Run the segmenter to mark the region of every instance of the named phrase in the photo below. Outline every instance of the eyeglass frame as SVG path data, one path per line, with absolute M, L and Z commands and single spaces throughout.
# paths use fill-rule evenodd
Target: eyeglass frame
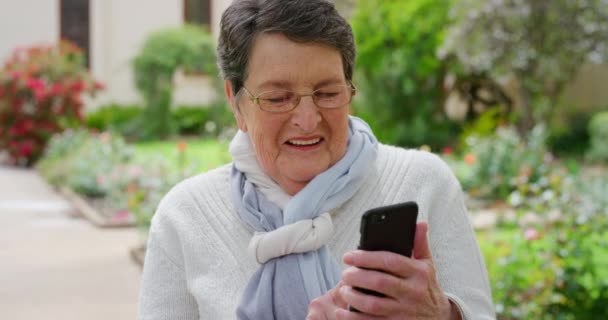
M 262 92 L 256 95 L 254 95 L 243 85 L 239 91 L 244 90 L 251 102 L 258 106 L 260 110 L 271 113 L 275 113 L 277 114 L 290 112 L 296 109 L 299 105 L 302 97 L 311 96 L 312 100 L 316 107 L 324 109 L 336 109 L 341 108 L 347 105 L 352 102 L 352 98 L 357 94 L 357 88 L 352 83 L 348 83 L 343 85 L 341 84 L 336 86 L 341 86 L 345 87 L 350 88 L 350 96 L 348 102 L 343 105 L 335 107 L 325 107 L 319 106 L 315 100 L 315 93 L 324 88 L 321 88 L 314 90 L 309 94 L 301 94 L 297 92 L 288 90 L 271 90 Z M 297 99 L 297 103 L 295 103 L 291 109 L 282 111 L 273 111 L 264 109 L 259 102 L 260 96 L 267 93 L 277 91 L 281 91 L 293 93 Z

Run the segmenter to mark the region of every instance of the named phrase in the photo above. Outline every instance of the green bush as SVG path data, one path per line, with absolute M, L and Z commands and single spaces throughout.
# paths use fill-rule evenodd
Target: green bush
M 136 120 L 140 115 L 143 109 L 140 106 L 132 105 L 109 104 L 111 105 L 103 106 L 93 112 L 89 113 L 85 116 L 85 123 L 88 128 L 100 131 L 108 131 L 117 132 L 125 136 L 128 136 L 132 134 L 130 129 L 134 124 Z
M 600 161 L 608 161 L 608 112 L 600 112 L 593 116 L 589 124 L 589 128 L 588 129 L 590 137 L 590 147 L 589 155 L 592 159 Z
M 588 129 L 591 114 L 587 112 L 570 111 L 560 116 L 563 119 L 553 121 L 550 125 L 547 140 L 547 145 L 551 151 L 553 153 L 560 156 L 575 156 L 584 154 L 589 147 L 590 139 Z
M 448 12 L 450 0 L 388 0 L 379 2 L 373 1 L 358 1 L 356 10 L 351 21 L 356 39 L 358 55 L 355 83 L 360 90 L 354 106 L 356 113 L 368 121 L 379 139 L 387 143 L 408 146 L 430 145 L 434 149 L 444 146 L 457 134 L 459 126 L 447 119 L 443 111 L 442 86 L 446 67 L 437 57 L 437 50 L 443 41 L 445 29 L 449 21 Z
M 148 38 L 140 52 L 134 61 L 134 65 L 136 86 L 144 98 L 146 106 L 139 123 L 137 133 L 141 139 L 167 138 L 172 132 L 170 112 L 173 90 L 173 75 L 178 68 L 187 73 L 200 73 L 208 75 L 215 80 L 214 84 L 219 93 L 219 81 L 217 75 L 215 52 L 215 45 L 210 32 L 195 26 L 185 26 L 180 28 L 164 30 L 153 34 Z
M 209 106 L 181 106 L 172 111 L 172 121 L 176 127 L 176 130 L 179 135 L 199 135 L 216 137 L 228 128 L 235 127 L 235 122 L 229 107 L 224 103 L 215 103 Z

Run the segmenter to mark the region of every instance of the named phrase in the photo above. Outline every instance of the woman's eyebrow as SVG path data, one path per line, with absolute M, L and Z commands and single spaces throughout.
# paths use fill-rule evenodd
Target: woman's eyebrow
M 269 80 L 261 83 L 257 88 L 259 90 L 269 89 L 276 88 L 285 89 L 289 90 L 293 88 L 293 83 L 289 81 L 283 80 Z M 332 78 L 327 78 L 313 84 L 315 89 L 318 88 L 329 85 L 337 84 L 341 84 L 344 82 L 342 79 L 335 77 L 330 77 Z
M 343 84 L 343 80 L 338 78 L 330 78 L 323 80 L 315 84 L 315 88 L 317 88 L 329 85 L 338 84 Z
M 258 89 L 271 88 L 275 88 L 288 89 L 292 87 L 291 83 L 289 81 L 277 80 L 271 80 L 263 82 L 258 86 L 257 87 Z

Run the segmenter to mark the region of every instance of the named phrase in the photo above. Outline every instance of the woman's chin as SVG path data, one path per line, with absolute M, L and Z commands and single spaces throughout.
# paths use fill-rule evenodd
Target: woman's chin
M 300 167 L 296 168 L 282 179 L 284 183 L 279 183 L 283 188 L 287 192 L 293 195 L 298 192 L 302 189 L 313 179 L 319 174 L 325 170 L 320 168 L 305 168 Z

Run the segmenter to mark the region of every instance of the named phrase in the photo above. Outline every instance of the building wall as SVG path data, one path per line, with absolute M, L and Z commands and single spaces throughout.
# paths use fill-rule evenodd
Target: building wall
M 131 64 L 149 34 L 160 29 L 182 25 L 182 0 L 91 0 L 91 51 L 92 71 L 94 76 L 106 84 L 106 91 L 98 97 L 96 104 L 102 104 L 110 102 L 125 103 L 139 102 L 140 98 L 134 86 L 133 75 Z
M 94 109 L 101 105 L 109 103 L 134 104 L 141 104 L 142 100 L 134 85 L 133 74 L 131 64 L 149 34 L 162 29 L 183 25 L 183 0 L 90 0 L 90 37 L 91 71 L 95 77 L 106 85 L 106 89 L 95 98 L 88 100 L 87 109 Z M 41 43 L 52 44 L 60 39 L 59 0 L 0 0 L 0 61 L 4 61 L 16 47 Z M 174 104 L 204 104 L 211 101 L 215 94 L 209 85 L 209 79 L 184 77 L 178 74 L 175 79 L 176 87 L 174 98 Z M 211 5 L 212 13 L 212 31 L 217 38 L 221 14 L 232 0 L 213 0 Z
M 51 1 L 29 0 L 0 0 L 0 66 L 7 59 L 15 48 L 35 44 L 54 44 L 59 37 L 59 3 L 55 0 Z
M 143 45 L 148 35 L 156 31 L 172 27 L 177 27 L 183 24 L 183 0 L 91 0 L 92 32 L 92 72 L 99 79 L 106 83 L 107 89 L 89 107 L 93 109 L 100 105 L 114 102 L 126 104 L 141 103 L 141 98 L 135 87 L 132 66 L 132 61 Z M 215 93 L 208 84 L 210 79 L 192 78 L 184 77 L 178 74 L 175 78 L 174 105 L 187 104 L 192 105 L 209 103 L 215 97 Z M 221 14 L 229 1 L 225 0 L 215 0 L 211 5 L 213 12 L 211 29 L 217 33 Z

